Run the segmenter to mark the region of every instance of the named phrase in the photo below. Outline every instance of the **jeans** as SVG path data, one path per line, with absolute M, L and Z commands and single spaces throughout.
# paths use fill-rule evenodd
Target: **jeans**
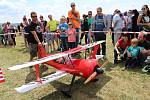
M 76 34 L 77 32 L 76 37 L 76 42 L 75 47 L 77 47 L 79 42 L 79 28 L 76 28 Z
M 68 50 L 68 37 L 60 37 L 61 41 L 61 45 L 62 51 L 64 51 Z
M 71 49 L 75 48 L 75 42 L 68 42 L 69 49 Z

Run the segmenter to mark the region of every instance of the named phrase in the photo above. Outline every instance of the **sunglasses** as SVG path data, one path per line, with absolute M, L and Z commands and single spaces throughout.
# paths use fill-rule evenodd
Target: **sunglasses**
M 142 8 L 141 10 L 146 10 L 146 8 Z
M 37 16 L 32 16 L 32 18 L 37 18 Z
M 87 15 L 91 15 L 93 14 L 89 14 Z
M 74 7 L 76 5 L 71 5 L 71 7 Z

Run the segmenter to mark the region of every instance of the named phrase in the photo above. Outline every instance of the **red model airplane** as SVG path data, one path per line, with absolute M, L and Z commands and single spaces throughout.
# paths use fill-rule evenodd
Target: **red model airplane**
M 70 88 L 68 91 L 61 91 L 68 96 L 70 96 L 69 94 L 71 90 L 72 84 L 74 83 L 75 77 L 76 76 L 80 76 L 86 79 L 87 80 L 83 83 L 85 84 L 92 80 L 93 79 L 99 74 L 103 73 L 103 71 L 101 67 L 105 65 L 108 62 L 106 62 L 102 65 L 99 64 L 96 58 L 96 54 L 100 43 L 104 42 L 106 41 L 99 41 L 91 44 L 89 44 L 72 49 L 69 50 L 61 53 L 53 54 L 46 54 L 45 50 L 42 45 L 39 45 L 38 48 L 38 57 L 42 59 L 40 59 L 30 62 L 20 65 L 18 65 L 8 68 L 10 70 L 15 70 L 31 66 L 35 66 L 36 72 L 36 82 L 31 82 L 18 88 L 16 88 L 16 91 L 20 93 L 23 93 L 35 88 L 42 85 L 60 78 L 64 76 L 68 73 L 72 74 L 73 76 Z M 39 68 L 39 64 L 46 64 L 51 66 L 54 67 L 59 70 L 55 73 L 45 77 L 41 78 L 40 79 Z M 92 58 L 88 59 L 79 58 L 81 59 L 74 58 L 71 58 L 70 55 L 74 53 L 76 53 L 80 51 L 85 50 L 88 48 L 94 47 L 94 51 L 92 53 Z

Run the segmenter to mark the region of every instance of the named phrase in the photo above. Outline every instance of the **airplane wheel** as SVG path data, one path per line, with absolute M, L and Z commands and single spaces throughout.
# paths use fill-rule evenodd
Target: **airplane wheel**
M 61 90 L 61 91 L 63 94 L 64 95 L 68 97 L 69 98 L 73 97 L 72 96 L 72 95 L 71 91 L 65 90 Z

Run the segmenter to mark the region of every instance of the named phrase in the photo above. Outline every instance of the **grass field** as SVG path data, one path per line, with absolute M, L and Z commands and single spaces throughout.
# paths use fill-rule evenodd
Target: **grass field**
M 23 38 L 20 36 L 17 37 L 17 46 L 12 48 L 6 47 L 0 48 L 0 67 L 4 68 L 4 70 L 3 70 L 6 82 L 4 83 L 0 83 L 0 100 L 86 100 L 138 100 L 150 100 L 150 75 L 148 74 L 142 73 L 141 69 L 133 69 L 122 71 L 123 65 L 121 64 L 114 66 L 113 63 L 113 47 L 111 43 L 111 39 L 109 35 L 108 34 L 107 41 L 107 57 L 109 61 L 109 63 L 105 68 L 105 72 L 103 75 L 99 76 L 99 81 L 95 82 L 92 82 L 86 85 L 83 84 L 84 80 L 85 79 L 79 78 L 77 78 L 73 88 L 73 94 L 72 98 L 68 98 L 63 95 L 59 90 L 61 89 L 59 88 L 67 87 L 71 80 L 71 75 L 69 75 L 63 78 L 48 84 L 35 89 L 26 93 L 22 94 L 16 93 L 15 89 L 13 88 L 18 87 L 30 81 L 35 79 L 35 73 L 29 71 L 29 68 L 19 70 L 15 71 L 8 71 L 7 68 L 13 65 L 20 63 L 22 63 L 29 60 L 29 56 L 28 51 L 24 46 L 23 42 Z M 49 74 L 47 73 L 56 70 L 52 68 L 51 68 L 46 72 L 42 74 Z M 102 62 L 104 61 L 99 61 Z

